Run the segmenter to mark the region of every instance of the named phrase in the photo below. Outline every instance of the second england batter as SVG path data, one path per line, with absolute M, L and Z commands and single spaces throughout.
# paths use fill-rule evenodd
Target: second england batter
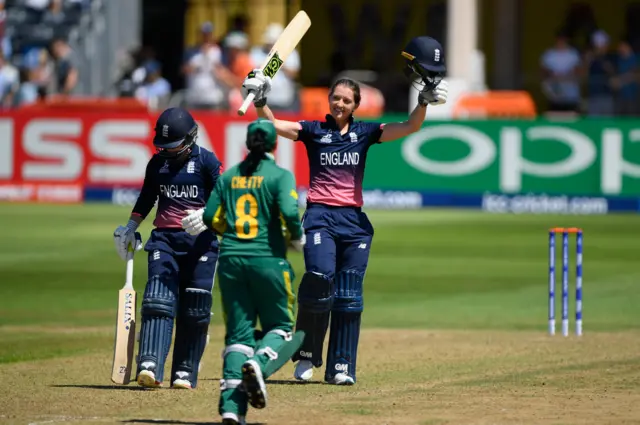
M 330 112 L 323 121 L 303 121 L 295 122 L 276 119 L 266 104 L 271 81 L 259 70 L 254 70 L 244 81 L 244 88 L 255 93 L 254 105 L 259 116 L 272 120 L 279 135 L 305 144 L 310 168 L 310 185 L 303 222 L 306 238 L 304 249 L 305 269 L 298 290 L 298 311 L 296 329 L 306 332 L 305 340 L 293 359 L 298 362 L 294 374 L 296 379 L 307 381 L 313 377 L 313 368 L 322 366 L 322 352 L 325 336 L 330 324 L 330 335 L 324 379 L 329 383 L 339 385 L 353 385 L 356 381 L 356 365 L 363 300 L 363 281 L 367 267 L 374 228 L 361 208 L 363 204 L 362 188 L 367 152 L 372 145 L 405 137 L 419 130 L 425 119 L 427 106 L 445 104 L 448 94 L 447 83 L 442 80 L 445 70 L 443 49 L 438 41 L 429 37 L 416 37 L 408 44 L 402 53 L 406 61 L 408 74 L 421 80 L 423 84 L 415 107 L 407 121 L 388 123 L 356 121 L 353 116 L 361 101 L 359 84 L 349 79 L 339 79 L 331 87 L 328 100 Z

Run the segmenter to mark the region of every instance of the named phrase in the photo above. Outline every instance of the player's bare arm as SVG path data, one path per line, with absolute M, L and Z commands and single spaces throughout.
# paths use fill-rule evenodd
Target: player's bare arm
M 384 124 L 383 131 L 380 140 L 382 142 L 390 141 L 405 137 L 419 130 L 425 118 L 428 105 L 437 105 L 446 103 L 448 95 L 448 83 L 442 79 L 434 88 L 426 86 L 419 94 L 418 103 L 406 121 L 389 123 Z
M 259 117 L 267 119 L 274 123 L 276 130 L 278 135 L 292 140 L 297 140 L 299 132 L 300 126 L 299 122 L 282 120 L 276 119 L 273 113 L 266 104 L 261 107 L 256 107 L 256 110 Z
M 130 215 L 127 224 L 116 228 L 113 235 L 117 252 L 123 260 L 127 260 L 127 253 L 129 245 L 133 246 L 135 251 L 141 250 L 143 246 L 141 236 L 137 229 L 152 209 L 158 196 L 157 187 L 154 183 L 154 177 L 153 158 L 147 165 L 145 172 L 145 176 L 142 188 Z
M 405 63 L 405 73 L 419 90 L 418 99 L 418 104 L 406 121 L 385 124 L 380 138 L 381 142 L 390 141 L 405 137 L 419 130 L 425 118 L 428 105 L 436 106 L 446 103 L 448 96 L 448 83 L 442 79 L 446 69 L 444 63 L 444 54 L 440 45 L 437 41 L 429 37 L 416 37 L 407 45 L 402 53 Z
M 425 118 L 427 109 L 426 105 L 422 105 L 418 104 L 409 116 L 408 120 L 401 122 L 384 123 L 383 131 L 380 138 L 380 142 L 390 141 L 405 137 L 419 130 Z

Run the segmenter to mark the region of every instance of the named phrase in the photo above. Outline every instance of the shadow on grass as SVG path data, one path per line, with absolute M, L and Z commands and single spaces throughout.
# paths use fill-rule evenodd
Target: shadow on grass
M 324 384 L 320 381 L 309 381 L 287 380 L 265 380 L 266 384 L 271 385 L 319 385 Z
M 179 420 L 175 421 L 171 420 L 155 419 L 130 419 L 121 421 L 121 423 L 142 424 L 164 424 L 168 425 L 172 424 L 181 425 L 222 425 L 222 422 L 206 422 L 184 421 Z M 259 423 L 249 423 L 246 425 L 263 425 L 265 424 Z
M 50 387 L 57 388 L 79 388 L 84 389 L 107 390 L 112 390 L 116 391 L 120 390 L 129 391 L 144 391 L 151 390 L 146 388 L 137 386 L 111 385 L 95 385 L 73 384 L 69 384 L 65 385 L 50 385 Z
M 267 379 L 265 382 L 269 385 L 320 385 L 324 383 L 320 381 L 309 381 L 287 380 L 271 380 Z M 205 381 L 220 381 L 220 378 L 204 378 L 198 380 Z

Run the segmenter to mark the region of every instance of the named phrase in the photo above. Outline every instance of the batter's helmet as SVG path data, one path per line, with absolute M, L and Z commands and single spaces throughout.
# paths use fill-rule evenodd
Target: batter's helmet
M 406 65 L 405 72 L 407 76 L 415 79 L 416 76 L 420 77 L 426 87 L 434 87 L 440 82 L 446 71 L 444 52 L 442 46 L 436 39 L 426 36 L 413 37 L 401 53 L 406 61 Z
M 181 108 L 169 108 L 160 115 L 156 123 L 153 143 L 157 150 L 159 155 L 168 158 L 174 158 L 179 156 L 192 147 L 196 143 L 198 127 L 194 119 L 189 112 Z M 167 152 L 167 149 L 176 148 L 182 146 L 179 151 L 173 152 Z

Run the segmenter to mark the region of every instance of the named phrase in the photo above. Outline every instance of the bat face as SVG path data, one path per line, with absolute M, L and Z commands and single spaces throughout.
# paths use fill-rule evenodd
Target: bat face
M 267 61 L 262 68 L 265 75 L 272 77 L 279 70 L 283 63 L 299 43 L 312 24 L 308 15 L 304 11 L 300 11 L 296 15 L 289 23 L 277 40 L 272 48 Z
M 134 352 L 136 333 L 136 294 L 134 290 L 130 289 L 121 289 L 119 292 L 119 302 L 118 306 L 113 364 L 112 369 L 112 381 L 117 384 L 122 384 L 126 385 L 130 382 Z

